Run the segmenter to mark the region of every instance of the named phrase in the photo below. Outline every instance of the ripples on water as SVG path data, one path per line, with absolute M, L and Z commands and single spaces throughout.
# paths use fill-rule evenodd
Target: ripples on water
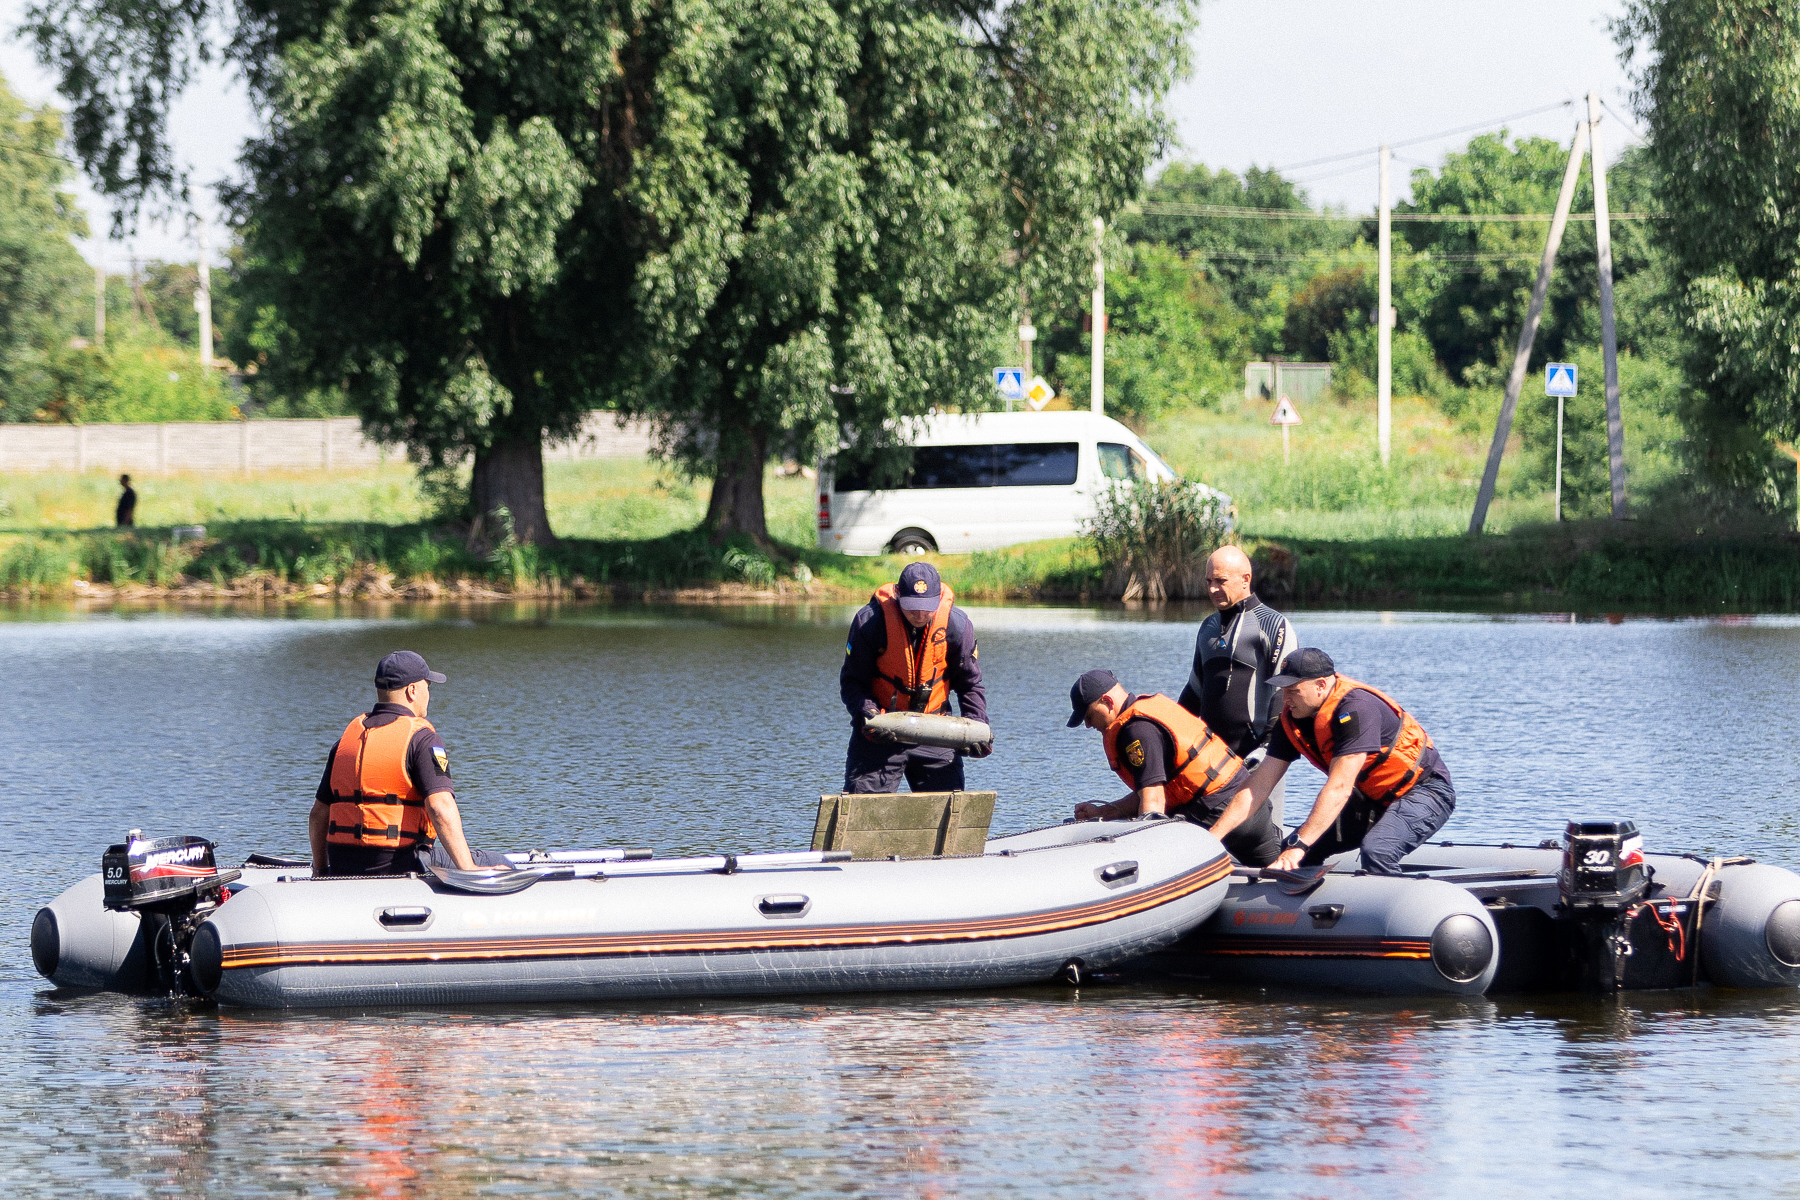
M 1563 998 L 1409 1001 L 1143 986 L 892 997 L 330 1015 L 181 1012 L 133 999 L 48 993 L 25 952 L 30 915 L 129 827 L 214 836 L 224 855 L 305 848 L 304 819 L 329 744 L 367 697 L 374 659 L 405 644 L 452 677 L 433 697 L 473 840 L 491 847 L 648 843 L 665 852 L 803 846 L 818 796 L 839 783 L 846 729 L 834 684 L 848 608 L 795 614 L 744 612 L 562 613 L 551 620 L 116 618 L 0 623 L 0 743 L 10 778 L 0 824 L 19 864 L 1 878 L 0 1112 L 16 1143 L 0 1163 L 0 1187 L 31 1195 L 928 1195 L 1581 1196 L 1799 1192 L 1788 1098 L 1800 1075 L 1800 997 L 1787 993 L 1636 994 L 1619 1003 Z M 1443 749 L 1463 800 L 1447 836 L 1485 841 L 1553 836 L 1570 814 L 1633 815 L 1654 848 L 1743 852 L 1800 865 L 1791 683 L 1800 664 L 1800 629 L 1781 621 L 1584 623 L 1451 617 L 1304 614 L 1301 635 L 1415 709 Z M 1058 820 L 1076 800 L 1117 793 L 1091 732 L 1064 730 L 1069 682 L 1088 666 L 1111 666 L 1129 686 L 1179 691 L 1191 650 L 1194 621 L 1031 609 L 975 610 L 999 750 L 969 770 L 971 786 L 1000 790 L 999 830 Z M 1319 776 L 1302 766 L 1290 793 L 1309 795 Z

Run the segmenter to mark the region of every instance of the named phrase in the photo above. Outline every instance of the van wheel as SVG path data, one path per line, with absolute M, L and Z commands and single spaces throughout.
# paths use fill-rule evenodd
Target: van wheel
M 917 529 L 906 529 L 895 535 L 890 545 L 890 552 L 907 557 L 916 557 L 937 552 L 937 546 L 929 534 Z

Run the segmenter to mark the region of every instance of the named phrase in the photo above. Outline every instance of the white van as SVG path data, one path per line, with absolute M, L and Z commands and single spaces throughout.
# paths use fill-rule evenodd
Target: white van
M 1089 412 L 935 415 L 915 423 L 913 469 L 904 486 L 869 491 L 868 481 L 827 462 L 819 475 L 818 547 L 855 555 L 963 553 L 1046 539 L 1077 536 L 1081 522 L 1093 516 L 1096 493 L 1113 481 L 1178 479 L 1177 474 L 1123 423 Z M 1230 497 L 1214 492 L 1223 508 L 1230 506 Z

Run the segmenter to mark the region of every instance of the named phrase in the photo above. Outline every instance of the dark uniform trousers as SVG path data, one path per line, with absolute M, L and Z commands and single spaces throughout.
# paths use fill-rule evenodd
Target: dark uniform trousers
M 853 794 L 896 793 L 903 778 L 913 792 L 943 792 L 964 790 L 963 757 L 958 752 L 942 747 L 906 746 L 886 741 L 871 741 L 856 729 L 851 735 L 847 756 L 844 792 Z
M 1444 825 L 1453 813 L 1456 797 L 1450 780 L 1434 773 L 1421 780 L 1403 796 L 1386 807 L 1355 792 L 1334 823 L 1305 854 L 1302 865 L 1319 865 L 1334 855 L 1360 847 L 1362 869 L 1370 874 L 1391 875 L 1401 873 L 1400 860 L 1423 844 Z
M 1266 799 L 1252 814 L 1221 840 L 1223 846 L 1234 859 L 1246 865 L 1261 867 L 1272 863 L 1279 855 L 1283 834 L 1272 818 L 1272 804 Z M 1220 814 L 1205 808 L 1197 802 L 1190 802 L 1173 811 L 1171 815 L 1181 817 L 1210 830 Z

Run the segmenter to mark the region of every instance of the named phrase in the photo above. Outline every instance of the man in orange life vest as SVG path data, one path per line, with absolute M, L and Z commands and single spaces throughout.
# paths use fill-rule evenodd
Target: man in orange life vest
M 1453 814 L 1456 798 L 1446 764 L 1420 723 L 1380 690 L 1337 673 L 1331 658 L 1322 650 L 1306 647 L 1289 654 L 1281 674 L 1270 680 L 1284 691 L 1285 710 L 1272 735 L 1267 757 L 1252 773 L 1249 787 L 1259 801 L 1265 798 L 1293 760 L 1303 755 L 1328 776 L 1304 822 L 1285 839 L 1275 866 L 1285 870 L 1322 863 L 1331 856 L 1360 847 L 1362 868 L 1372 874 L 1398 874 L 1401 859 L 1431 838 Z
M 913 791 L 953 791 L 964 789 L 963 754 L 940 747 L 898 746 L 865 731 L 865 721 L 887 711 L 950 712 L 949 694 L 956 693 L 961 716 L 986 723 L 985 697 L 974 630 L 967 614 L 953 606 L 953 593 L 930 564 L 914 562 L 902 570 L 897 584 L 883 585 L 853 619 L 840 676 L 840 696 L 854 723 L 847 755 L 844 790 L 848 793 L 882 793 L 896 791 L 903 776 Z M 993 750 L 991 741 L 968 752 L 971 757 L 983 758 Z
M 331 752 L 309 818 L 309 833 L 316 875 L 382 875 L 420 872 L 423 853 L 443 865 L 472 870 L 478 863 L 465 841 L 443 741 L 427 718 L 431 683 L 446 683 L 446 676 L 430 670 L 422 656 L 410 651 L 396 651 L 379 660 L 375 680 L 379 700 L 370 712 L 353 719 Z M 502 856 L 482 853 L 483 865 L 506 865 Z
M 1077 820 L 1114 819 L 1157 813 L 1183 817 L 1212 831 L 1237 861 L 1256 866 L 1268 865 L 1280 851 L 1281 831 L 1273 824 L 1267 799 L 1255 800 L 1247 785 L 1250 776 L 1239 756 L 1199 718 L 1161 694 L 1130 695 L 1108 670 L 1085 672 L 1071 689 L 1070 728 L 1083 724 L 1102 733 L 1108 764 L 1132 790 L 1115 802 L 1078 804 L 1074 814 Z

